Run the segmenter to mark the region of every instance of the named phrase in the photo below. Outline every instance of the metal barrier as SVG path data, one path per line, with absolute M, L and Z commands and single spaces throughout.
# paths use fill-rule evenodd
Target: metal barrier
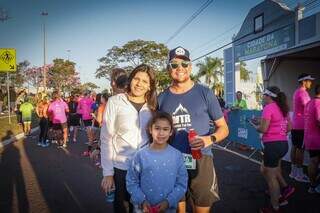
M 261 117 L 261 111 L 255 110 L 233 110 L 228 113 L 228 124 L 230 132 L 228 138 L 229 141 L 231 141 L 243 144 L 248 146 L 253 147 L 256 149 L 262 149 L 261 138 L 260 140 L 260 135 L 256 130 L 249 122 L 250 119 L 256 117 Z

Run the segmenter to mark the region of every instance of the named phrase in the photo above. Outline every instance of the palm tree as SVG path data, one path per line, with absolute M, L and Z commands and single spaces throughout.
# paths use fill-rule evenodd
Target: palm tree
M 223 90 L 223 84 L 220 80 L 224 74 L 224 72 L 221 59 L 216 57 L 214 58 L 210 57 L 206 57 L 204 62 L 200 62 L 195 66 L 199 67 L 199 71 L 196 77 L 198 79 L 204 76 L 205 78 L 205 83 L 216 92 L 221 93 Z
M 247 64 L 245 62 L 241 61 L 240 62 L 240 79 L 244 81 L 246 81 L 250 80 L 250 74 L 253 73 L 246 68 Z

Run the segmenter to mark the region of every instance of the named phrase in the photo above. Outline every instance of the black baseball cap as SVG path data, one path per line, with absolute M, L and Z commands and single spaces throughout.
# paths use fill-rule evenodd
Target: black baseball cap
M 180 46 L 177 47 L 169 51 L 168 61 L 170 62 L 173 58 L 180 58 L 190 61 L 190 52 L 186 49 Z

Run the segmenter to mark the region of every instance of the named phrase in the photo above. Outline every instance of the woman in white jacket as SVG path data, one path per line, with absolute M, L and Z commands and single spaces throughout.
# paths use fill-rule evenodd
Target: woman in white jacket
M 148 141 L 147 128 L 147 124 L 152 116 L 152 112 L 156 110 L 157 103 L 155 74 L 151 67 L 143 64 L 135 68 L 131 73 L 128 80 L 129 84 L 127 93 L 118 94 L 109 98 L 104 114 L 104 119 L 101 130 L 101 160 L 103 171 L 103 179 L 101 185 L 105 192 L 110 192 L 115 188 L 115 199 L 113 204 L 115 212 L 132 212 L 133 209 L 129 201 L 130 197 L 126 189 L 126 175 L 130 162 L 137 150 L 146 145 Z

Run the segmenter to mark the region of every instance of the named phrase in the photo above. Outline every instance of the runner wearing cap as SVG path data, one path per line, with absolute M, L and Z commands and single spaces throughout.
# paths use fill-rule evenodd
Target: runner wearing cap
M 319 166 L 320 160 L 320 83 L 315 88 L 315 97 L 306 105 L 305 110 L 305 128 L 304 141 L 305 149 L 309 151 L 310 159 L 308 169 L 308 173 L 310 180 L 310 187 L 308 191 L 310 193 L 320 193 L 320 184 L 317 185 L 316 179 L 317 175 L 317 171 Z
M 172 117 L 175 130 L 175 137 L 171 145 L 182 152 L 185 157 L 185 163 L 188 170 L 189 181 L 188 186 L 187 197 L 192 199 L 194 212 L 210 212 L 210 208 L 214 202 L 219 201 L 218 185 L 213 162 L 212 149 L 212 144 L 220 141 L 227 137 L 229 131 L 217 99 L 212 90 L 205 86 L 196 83 L 191 80 L 190 76 L 192 68 L 189 51 L 181 47 L 177 47 L 169 52 L 167 69 L 172 79 L 172 85 L 159 95 L 158 99 L 159 105 L 159 110 L 169 113 Z M 191 149 L 197 150 L 201 149 L 202 153 L 202 159 L 196 160 L 190 157 Z M 190 146 L 188 139 L 188 130 L 195 129 L 199 136 L 190 141 Z M 179 203 L 178 212 L 185 212 L 185 198 Z M 210 130 L 210 120 L 214 121 L 216 131 L 212 134 Z
M 263 98 L 265 105 L 263 109 L 261 121 L 259 125 L 254 125 L 258 132 L 263 133 L 262 140 L 264 145 L 263 154 L 263 162 L 260 169 L 268 185 L 268 191 L 270 196 L 271 206 L 260 209 L 260 212 L 278 212 L 280 207 L 281 206 L 287 204 L 287 199 L 294 193 L 295 189 L 287 184 L 282 175 L 281 166 L 281 160 L 288 151 L 288 146 L 287 135 L 291 128 L 291 123 L 289 115 L 289 108 L 286 96 L 278 87 L 273 86 L 266 89 L 263 94 Z
M 302 182 L 309 182 L 309 178 L 303 173 L 303 168 L 302 168 L 304 156 L 304 151 L 302 145 L 303 145 L 304 131 L 304 109 L 306 105 L 310 100 L 310 97 L 307 91 L 311 88 L 312 82 L 314 79 L 308 74 L 303 73 L 298 77 L 299 87 L 294 93 L 293 98 L 293 118 L 292 122 L 293 122 L 291 134 L 292 138 L 291 159 L 291 172 L 289 176 L 297 181 Z

